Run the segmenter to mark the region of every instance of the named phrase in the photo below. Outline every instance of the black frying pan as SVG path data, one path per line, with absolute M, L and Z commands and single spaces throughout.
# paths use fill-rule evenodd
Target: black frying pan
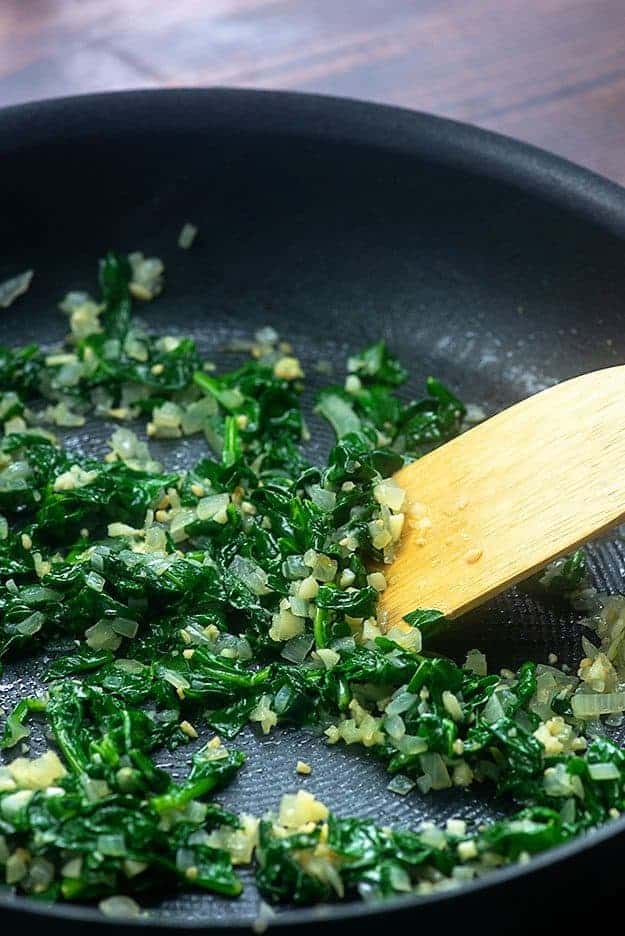
M 155 331 L 175 328 L 193 335 L 214 359 L 227 340 L 269 322 L 293 342 L 315 384 L 313 363 L 322 357 L 342 368 L 346 351 L 385 336 L 418 381 L 434 372 L 467 399 L 493 411 L 555 381 L 621 361 L 625 355 L 625 192 L 611 183 L 539 150 L 455 122 L 367 104 L 299 95 L 218 90 L 141 92 L 83 97 L 22 106 L 0 113 L 0 280 L 30 266 L 37 272 L 30 293 L 0 317 L 0 342 L 53 341 L 64 335 L 64 323 L 54 305 L 67 289 L 94 287 L 96 258 L 109 246 L 161 255 L 167 265 L 167 291 L 146 313 Z M 274 924 L 310 928 L 325 920 L 327 932 L 373 925 L 450 926 L 511 929 L 569 914 L 578 920 L 619 885 L 625 818 L 583 839 L 450 893 L 374 906 L 354 904 L 279 913 Z M 381 767 L 347 750 L 326 750 L 322 742 L 302 733 L 282 731 L 262 740 L 248 733 L 243 740 L 250 762 L 221 800 L 258 813 L 277 804 L 280 794 L 296 786 L 292 765 L 304 753 L 315 769 L 305 784 L 336 811 L 404 825 L 461 815 L 490 820 L 502 809 L 481 792 L 399 797 L 388 792 Z M 544 661 L 551 650 L 574 662 L 579 655 L 579 626 L 573 613 L 514 591 L 458 624 L 443 650 L 458 657 L 475 644 L 486 650 L 492 665 L 514 665 L 526 658 Z M 238 902 L 196 894 L 166 894 L 152 906 L 148 924 L 175 929 L 210 927 L 215 933 L 247 929 L 257 914 L 258 896 L 251 884 Z M 93 908 L 44 905 L 0 895 L 1 926 L 44 924 L 47 932 L 75 932 L 82 927 L 134 928 L 108 922 Z M 589 549 L 594 578 L 601 589 L 622 590 L 625 547 L 617 538 Z M 38 660 L 10 666 L 0 678 L 1 704 L 8 705 L 37 679 Z M 177 250 L 176 237 L 185 219 L 198 223 L 201 234 L 191 251 Z M 79 445 L 101 453 L 105 427 L 84 430 Z M 328 449 L 328 430 L 312 420 L 315 456 Z M 172 771 L 184 771 L 188 750 L 162 757 Z M 185 443 L 189 460 L 201 443 Z

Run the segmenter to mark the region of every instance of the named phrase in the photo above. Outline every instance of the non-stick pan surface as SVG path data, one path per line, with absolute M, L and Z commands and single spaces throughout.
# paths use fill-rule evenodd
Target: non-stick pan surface
M 143 311 L 153 330 L 191 334 L 214 361 L 234 363 L 223 347 L 269 323 L 294 344 L 314 389 L 322 381 L 313 364 L 331 361 L 340 380 L 347 352 L 383 336 L 414 376 L 408 392 L 417 392 L 427 374 L 437 374 L 466 399 L 491 412 L 552 383 L 587 370 L 622 362 L 625 356 L 625 192 L 610 183 L 533 148 L 459 124 L 379 106 L 299 95 L 217 90 L 144 92 L 78 98 L 17 107 L 0 113 L 0 279 L 32 266 L 36 273 L 30 293 L 1 315 L 0 343 L 52 342 L 63 337 L 65 324 L 55 305 L 69 288 L 94 288 L 97 258 L 110 246 L 162 256 L 167 270 L 167 292 Z M 279 913 L 275 923 L 354 929 L 393 913 L 396 924 L 471 926 L 500 915 L 508 930 L 551 913 L 582 912 L 613 888 L 625 839 L 625 819 L 520 868 L 501 871 L 461 891 L 371 908 L 356 904 Z M 241 741 L 250 763 L 220 799 L 226 805 L 259 813 L 276 806 L 282 793 L 304 785 L 337 812 L 413 827 L 425 817 L 441 822 L 452 815 L 488 821 L 505 809 L 482 791 L 402 797 L 389 793 L 381 766 L 346 749 L 327 750 L 320 739 L 300 731 L 278 731 L 263 740 L 247 731 Z M 486 650 L 492 668 L 557 653 L 562 661 L 579 658 L 579 625 L 573 612 L 514 591 L 458 624 L 444 649 L 460 660 L 472 645 Z M 231 902 L 195 893 L 166 894 L 152 903 L 148 923 L 171 927 L 248 928 L 258 914 L 258 896 L 250 883 L 241 899 Z M 2 924 L 46 922 L 47 932 L 107 924 L 94 908 L 45 907 L 7 896 L 0 898 Z M 594 578 L 601 590 L 624 589 L 625 543 L 616 538 L 588 549 Z M 1 704 L 6 707 L 35 683 L 42 660 L 13 662 L 0 677 Z M 80 447 L 100 454 L 111 427 L 99 423 L 81 430 Z M 312 457 L 323 458 L 331 441 L 328 429 L 311 416 Z M 176 248 L 177 233 L 186 219 L 200 225 L 198 240 L 189 252 Z M 161 759 L 175 774 L 187 770 L 189 747 Z M 204 443 L 188 439 L 174 463 L 195 459 Z M 298 756 L 314 764 L 313 776 L 300 782 L 293 769 Z M 171 464 L 171 450 L 163 443 L 159 455 Z

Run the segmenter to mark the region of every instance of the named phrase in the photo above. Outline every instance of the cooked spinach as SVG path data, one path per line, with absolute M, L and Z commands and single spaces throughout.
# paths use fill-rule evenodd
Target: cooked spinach
M 255 831 L 213 799 L 243 765 L 244 756 L 213 739 L 193 754 L 188 779 L 176 784 L 153 760 L 158 749 L 186 744 L 205 726 L 231 740 L 249 723 L 268 733 L 274 725 L 323 726 L 330 743 L 361 744 L 385 764 L 396 788 L 436 789 L 485 782 L 517 805 L 511 817 L 476 831 L 457 821 L 445 829 L 387 830 L 367 821 L 317 813 L 296 827 L 280 828 L 280 817 L 264 817 L 258 830 L 257 881 L 269 900 L 305 903 L 356 894 L 382 897 L 466 879 L 488 867 L 551 847 L 624 809 L 624 752 L 604 737 L 585 742 L 569 705 L 573 687 L 563 679 L 544 700 L 545 675 L 532 662 L 505 676 L 487 675 L 420 649 L 446 623 L 437 610 L 416 610 L 400 628 L 388 628 L 376 609 L 385 577 L 370 567 L 392 559 L 404 520 L 403 493 L 389 480 L 398 467 L 460 432 L 466 409 L 451 391 L 430 377 L 424 399 L 405 403 L 396 392 L 409 375 L 381 341 L 349 359 L 346 385 L 321 391 L 316 404 L 338 437 L 324 467 L 310 466 L 301 449 L 307 432 L 300 406 L 302 369 L 269 329 L 254 346 L 257 359 L 220 374 L 202 362 L 192 340 L 148 335 L 133 319 L 133 297 L 150 295 L 129 259 L 110 252 L 100 266 L 100 301 L 69 293 L 72 338 L 62 350 L 44 355 L 38 348 L 0 349 L 0 414 L 6 430 L 0 450 L 0 658 L 58 648 L 47 667 L 40 695 L 22 699 L 6 719 L 0 747 L 11 753 L 30 736 L 32 719 L 42 720 L 56 752 L 37 759 L 16 758 L 0 770 L 0 858 L 7 883 L 45 899 L 86 899 L 184 884 L 235 897 L 242 887 L 232 867 L 235 832 L 253 848 Z M 103 462 L 64 450 L 32 414 L 40 399 L 62 407 L 62 418 L 149 416 L 148 433 L 176 438 L 200 430 L 208 440 L 206 456 L 182 472 L 163 472 L 136 438 L 122 429 Z M 582 552 L 554 568 L 543 584 L 550 594 L 571 594 L 586 584 Z

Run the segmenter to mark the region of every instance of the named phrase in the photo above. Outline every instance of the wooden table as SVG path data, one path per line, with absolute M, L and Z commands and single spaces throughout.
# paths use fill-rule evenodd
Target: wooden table
M 296 89 L 371 99 L 444 114 L 517 136 L 555 151 L 625 184 L 625 3 L 621 0 L 0 0 L 0 106 L 35 98 L 108 89 L 186 85 L 230 85 Z

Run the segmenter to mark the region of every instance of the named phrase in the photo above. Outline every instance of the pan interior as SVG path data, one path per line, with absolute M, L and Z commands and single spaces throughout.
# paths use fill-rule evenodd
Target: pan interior
M 168 281 L 164 295 L 141 311 L 154 331 L 188 333 L 219 366 L 231 366 L 237 359 L 223 350 L 233 337 L 247 337 L 268 323 L 293 344 L 308 376 L 307 398 L 313 459 L 324 459 L 331 441 L 329 429 L 309 413 L 314 389 L 335 378 L 320 377 L 314 366 L 324 360 L 342 382 L 347 352 L 383 337 L 413 375 L 407 393 L 417 393 L 428 374 L 439 376 L 465 399 L 491 412 L 568 376 L 621 362 L 625 354 L 625 270 L 620 242 L 585 221 L 503 184 L 365 147 L 256 133 L 159 133 L 130 127 L 93 138 L 85 135 L 7 157 L 3 170 L 12 190 L 3 192 L 0 216 L 0 279 L 30 267 L 36 271 L 30 293 L 1 315 L 0 343 L 52 342 L 63 337 L 65 322 L 55 305 L 68 289 L 95 288 L 96 261 L 109 246 L 162 257 Z M 376 762 L 346 749 L 327 750 L 321 738 L 299 731 L 276 731 L 262 740 L 246 730 L 240 740 L 249 763 L 219 799 L 224 805 L 258 814 L 277 805 L 281 794 L 305 786 L 341 815 L 371 816 L 382 822 L 415 827 L 424 817 L 439 822 L 454 816 L 488 821 L 501 811 L 482 791 L 401 797 L 386 791 L 387 777 Z M 579 656 L 579 624 L 573 611 L 512 591 L 459 623 L 443 648 L 458 660 L 474 645 L 487 652 L 490 667 L 514 666 L 527 659 L 545 662 L 550 652 L 573 664 Z M 251 883 L 237 902 L 194 893 L 165 896 L 152 911 L 163 918 L 254 920 L 259 899 Z M 614 537 L 588 549 L 594 581 L 602 591 L 623 589 L 625 543 Z M 0 678 L 3 707 L 7 708 L 36 682 L 42 660 L 11 662 Z M 169 465 L 191 462 L 206 450 L 203 443 L 193 439 L 153 447 Z M 101 422 L 87 426 L 72 443 L 101 456 L 112 426 Z M 176 245 L 179 228 L 188 219 L 201 229 L 193 249 L 181 252 Z M 176 774 L 186 773 L 191 746 L 160 758 Z M 297 778 L 293 768 L 299 757 L 314 765 L 311 778 Z

